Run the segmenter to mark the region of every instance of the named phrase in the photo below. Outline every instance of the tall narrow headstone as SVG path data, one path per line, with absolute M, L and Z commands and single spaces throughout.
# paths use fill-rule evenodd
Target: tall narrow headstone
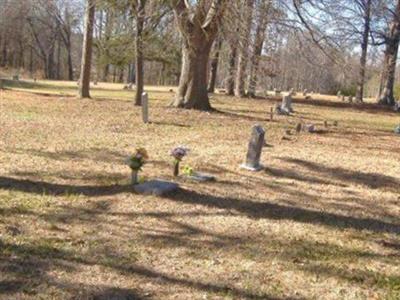
M 0 79 L 0 89 L 3 89 L 4 87 L 3 81 L 4 80 Z
M 259 125 L 255 125 L 252 130 L 250 141 L 248 146 L 248 150 L 245 163 L 240 166 L 243 168 L 252 171 L 259 171 L 263 169 L 263 167 L 260 163 L 260 159 L 263 147 L 265 143 L 265 132 L 263 128 Z
M 292 103 L 292 98 L 291 94 L 287 94 L 289 95 L 284 95 L 282 99 L 281 110 L 286 113 L 289 114 L 293 112 Z
M 148 94 L 145 92 L 143 93 L 142 94 L 141 104 L 142 108 L 142 114 L 143 122 L 147 124 L 149 122 L 148 115 Z

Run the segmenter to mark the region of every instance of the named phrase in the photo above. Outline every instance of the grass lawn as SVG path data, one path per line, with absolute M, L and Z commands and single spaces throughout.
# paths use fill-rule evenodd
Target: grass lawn
M 314 96 L 315 100 L 295 99 L 295 115 L 290 117 L 275 116 L 273 123 L 268 121 L 270 109 L 278 99 L 242 100 L 215 94 L 211 103 L 218 111 L 210 113 L 174 109 L 166 107 L 174 95 L 166 88 L 149 87 L 151 124 L 141 124 L 141 109 L 132 105 L 134 91 L 122 91 L 122 85 L 100 84 L 94 89 L 92 101 L 75 99 L 76 83 L 41 81 L 37 83 L 7 83 L 8 89 L 0 93 L 0 299 L 400 299 L 400 138 L 392 132 L 400 117 L 393 112 L 378 109 L 372 104 L 355 105 L 338 102 L 334 97 Z M 142 145 L 152 157 L 141 173 L 145 178 L 160 178 L 177 182 L 183 189 L 164 198 L 136 195 L 129 184 L 129 169 L 124 163 L 126 156 Z M 260 123 L 266 130 L 267 147 L 263 149 L 262 162 L 267 168 L 255 174 L 238 168 L 245 158 L 251 127 Z M 215 183 L 194 183 L 182 177 L 174 178 L 170 148 L 186 144 L 191 150 L 182 164 L 217 175 Z M 284 136 L 287 129 L 293 129 L 300 119 L 317 124 L 319 133 Z M 338 121 L 338 126 L 323 127 L 324 120 Z

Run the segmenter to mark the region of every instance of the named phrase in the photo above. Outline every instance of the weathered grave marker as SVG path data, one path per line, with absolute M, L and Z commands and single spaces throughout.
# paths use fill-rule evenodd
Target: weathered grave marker
M 141 104 L 142 108 L 142 115 L 143 121 L 146 125 L 149 121 L 148 112 L 148 94 L 145 92 L 143 93 L 142 94 Z
M 289 95 L 284 95 L 282 99 L 281 110 L 286 113 L 289 114 L 293 112 L 292 103 L 292 98 L 291 94 L 287 94 Z
M 262 149 L 265 143 L 265 132 L 263 128 L 259 125 L 255 125 L 252 130 L 250 141 L 248 146 L 248 150 L 245 163 L 240 166 L 243 168 L 252 171 L 259 171 L 263 169 L 263 167 L 260 163 L 260 160 Z

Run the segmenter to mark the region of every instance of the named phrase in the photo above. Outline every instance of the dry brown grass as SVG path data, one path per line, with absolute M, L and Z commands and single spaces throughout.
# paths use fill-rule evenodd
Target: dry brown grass
M 370 105 L 358 106 L 344 105 L 326 97 L 317 101 L 297 100 L 295 117 L 278 117 L 272 122 L 267 122 L 269 109 L 274 104 L 274 100 L 239 100 L 220 95 L 211 100 L 218 112 L 208 113 L 173 109 L 165 107 L 172 94 L 161 89 L 150 88 L 152 124 L 141 124 L 140 110 L 129 102 L 132 92 L 120 91 L 114 86 L 102 86 L 93 94 L 102 99 L 80 100 L 66 96 L 73 92 L 73 83 L 53 86 L 59 93 L 51 96 L 7 90 L 0 94 L 0 299 L 69 299 L 355 299 L 400 299 L 400 196 L 400 139 L 391 132 L 400 117 L 392 112 L 372 109 Z M 179 182 L 183 189 L 178 193 L 164 198 L 136 196 L 129 185 L 129 171 L 123 160 L 137 146 L 146 146 L 152 158 L 141 173 L 148 178 L 162 178 Z M 217 176 L 217 183 L 195 184 L 182 178 L 173 179 L 169 150 L 180 143 L 191 147 L 191 152 L 184 163 Z M 264 148 L 262 160 L 267 169 L 259 173 L 251 173 L 238 169 L 244 158 L 251 127 L 257 122 L 266 128 L 269 147 Z M 322 129 L 321 133 L 293 135 L 282 141 L 285 129 L 293 127 L 300 117 L 307 122 L 314 122 Z M 339 127 L 322 128 L 323 120 L 339 120 Z

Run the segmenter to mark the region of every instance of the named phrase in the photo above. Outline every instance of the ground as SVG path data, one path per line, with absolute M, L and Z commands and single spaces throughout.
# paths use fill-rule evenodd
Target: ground
M 276 117 L 270 122 L 268 113 L 278 99 L 240 100 L 222 95 L 213 95 L 211 102 L 217 111 L 210 113 L 167 108 L 173 95 L 168 88 L 147 87 L 150 97 L 150 124 L 142 124 L 139 107 L 133 106 L 133 91 L 122 91 L 122 85 L 98 84 L 91 100 L 75 99 L 76 83 L 41 82 L 13 84 L 0 94 L 0 298 L 7 299 L 400 299 L 400 150 L 400 138 L 392 133 L 399 120 L 399 115 L 370 104 L 358 105 L 338 102 L 334 97 L 312 95 L 315 100 L 295 99 L 295 115 L 290 117 Z M 142 146 L 148 150 L 151 159 L 140 174 L 147 178 L 160 178 L 178 182 L 182 191 L 163 198 L 136 195 L 129 184 L 129 169 L 124 162 L 127 155 Z M 183 144 L 192 150 L 182 164 L 217 175 L 215 183 L 193 183 L 182 177 L 173 179 L 170 149 Z M 253 173 L 238 168 L 244 160 L 251 127 L 260 123 L 266 130 L 267 144 L 263 151 L 262 162 L 266 167 L 264 171 Z M 301 117 L 304 122 L 317 124 L 319 132 L 285 135 L 285 131 L 293 129 Z M 327 129 L 322 125 L 326 119 L 330 125 Z M 333 121 L 338 121 L 338 127 L 332 126 Z

